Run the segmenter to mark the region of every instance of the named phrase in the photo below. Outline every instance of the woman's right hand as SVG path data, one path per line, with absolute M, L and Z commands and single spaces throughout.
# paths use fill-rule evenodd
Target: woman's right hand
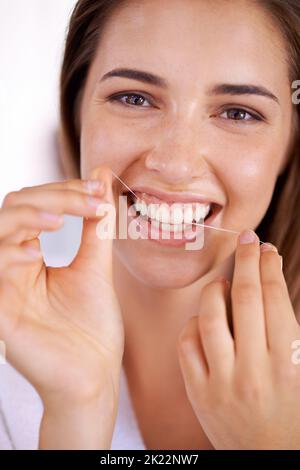
M 92 172 L 91 177 L 95 185 L 101 181 L 105 183 L 105 191 L 81 180 L 70 180 L 33 187 L 10 193 L 5 197 L 0 213 L 0 339 L 5 342 L 8 361 L 36 388 L 44 403 L 44 415 L 41 428 L 44 432 L 41 447 L 58 447 L 55 423 L 66 418 L 70 424 L 62 423 L 62 438 L 66 441 L 60 444 L 65 448 L 108 448 L 112 435 L 118 403 L 119 379 L 124 348 L 124 330 L 120 306 L 112 283 L 112 239 L 99 239 L 96 233 L 97 223 L 105 217 L 96 216 L 97 206 L 102 202 L 114 203 L 112 184 L 112 173 L 108 167 L 99 167 Z M 46 267 L 41 253 L 37 255 L 31 250 L 40 248 L 39 234 L 43 231 L 55 231 L 63 225 L 63 213 L 84 217 L 81 245 L 75 258 L 69 266 L 58 268 Z M 101 427 L 101 416 L 95 417 L 95 430 L 85 418 L 80 419 L 81 410 L 93 419 L 96 410 L 103 413 L 106 429 L 101 436 L 96 433 L 97 426 Z M 65 436 L 73 426 L 80 442 L 75 442 L 72 436 Z M 115 218 L 109 217 L 109 224 L 115 224 Z

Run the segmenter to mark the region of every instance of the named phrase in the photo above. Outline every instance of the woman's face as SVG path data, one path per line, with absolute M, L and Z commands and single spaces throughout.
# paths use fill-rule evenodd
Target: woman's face
M 291 136 L 293 111 L 286 53 L 280 33 L 266 13 L 252 1 L 162 0 L 128 1 L 114 14 L 106 25 L 95 59 L 90 69 L 81 104 L 81 177 L 86 178 L 92 168 L 107 163 L 116 174 L 146 202 L 153 202 L 152 195 L 160 190 L 162 201 L 173 200 L 169 193 L 175 193 L 175 201 L 197 202 L 196 194 L 202 196 L 207 203 L 214 202 L 219 204 L 210 225 L 239 231 L 246 228 L 256 228 L 264 216 L 271 200 L 277 177 L 284 165 Z M 204 247 L 198 250 L 187 250 L 185 245 L 174 246 L 149 239 L 114 240 L 115 253 L 131 273 L 141 281 L 152 286 L 178 287 L 187 285 L 205 275 L 234 252 L 236 236 L 206 228 L 204 232 Z M 161 78 L 163 84 L 116 76 L 101 80 L 104 75 L 118 67 L 148 72 Z M 115 178 L 114 185 L 116 199 L 126 188 Z M 118 95 L 118 101 L 109 98 Z

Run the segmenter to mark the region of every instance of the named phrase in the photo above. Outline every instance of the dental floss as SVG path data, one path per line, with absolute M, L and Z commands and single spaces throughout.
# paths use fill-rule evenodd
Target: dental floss
M 134 196 L 138 199 L 137 195 L 129 188 L 130 187 L 126 185 L 111 169 L 113 175 L 129 190 Z
M 192 222 L 191 225 L 201 226 L 205 228 L 208 228 L 216 230 L 239 235 L 240 233 L 240 232 L 228 229 L 223 228 L 219 228 L 212 226 L 204 224 L 200 224 L 195 222 Z M 125 183 L 111 170 L 113 175 L 135 196 L 138 199 L 137 195 L 133 192 L 129 186 Z M 260 244 L 266 244 L 266 242 L 264 242 L 260 241 Z

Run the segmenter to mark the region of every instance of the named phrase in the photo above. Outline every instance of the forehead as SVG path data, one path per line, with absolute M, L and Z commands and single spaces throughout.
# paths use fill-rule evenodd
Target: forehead
M 201 82 L 227 80 L 245 81 L 263 79 L 265 84 L 278 89 L 279 85 L 289 85 L 287 55 L 284 42 L 279 29 L 270 15 L 252 0 L 130 0 L 116 10 L 105 25 L 95 60 L 99 74 L 117 67 L 132 67 L 150 71 L 166 77 L 175 86 L 194 86 L 196 76 Z

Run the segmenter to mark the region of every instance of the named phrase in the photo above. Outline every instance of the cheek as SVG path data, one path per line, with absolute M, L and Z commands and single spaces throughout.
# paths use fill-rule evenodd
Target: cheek
M 130 121 L 120 123 L 119 125 L 108 118 L 104 117 L 98 120 L 84 123 L 81 131 L 81 166 L 82 176 L 85 177 L 91 169 L 99 165 L 107 164 L 117 173 L 122 174 L 135 160 L 139 159 L 145 150 L 145 133 L 134 128 Z
M 227 191 L 228 200 L 231 205 L 251 206 L 256 205 L 259 207 L 263 207 L 270 202 L 278 173 L 279 159 L 275 157 L 279 149 L 269 148 L 266 145 L 257 147 L 253 151 L 250 147 L 245 149 L 239 148 L 231 151 L 224 159 L 226 162 L 220 169 L 220 177 Z
M 227 152 L 226 164 L 219 168 L 220 172 L 219 177 L 222 182 L 227 195 L 227 204 L 224 214 L 223 222 L 225 226 L 239 230 L 243 228 L 256 228 L 263 218 L 271 202 L 280 164 L 279 146 L 275 147 L 274 142 L 271 147 L 267 142 L 251 149 L 251 145 L 247 148 L 237 147 L 235 152 L 231 147 L 231 153 Z

